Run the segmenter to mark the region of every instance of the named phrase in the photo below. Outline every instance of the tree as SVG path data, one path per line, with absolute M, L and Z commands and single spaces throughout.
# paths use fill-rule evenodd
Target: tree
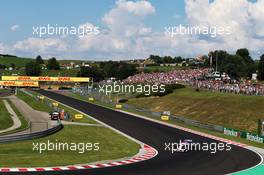
M 166 63 L 173 63 L 174 61 L 172 57 L 170 56 L 164 56 L 163 58 L 163 62 Z
M 60 70 L 60 65 L 58 61 L 57 62 L 56 58 L 52 57 L 52 58 L 48 60 L 47 67 L 47 69 L 52 70 Z
M 181 63 L 184 59 L 180 56 L 178 57 L 174 57 L 174 62 L 177 63 Z
M 102 69 L 99 68 L 94 66 L 95 67 L 81 67 L 80 71 L 79 71 L 77 76 L 82 77 L 89 77 L 93 78 L 93 81 L 96 82 L 103 80 L 105 78 L 105 74 Z
M 150 59 L 156 63 L 158 64 L 162 64 L 164 61 L 163 60 L 160 56 L 156 55 L 150 55 L 149 58 Z
M 7 68 L 6 65 L 2 64 L 4 65 L 0 64 L 0 69 L 4 69 Z
M 39 54 L 36 58 L 36 62 L 39 64 L 44 64 L 44 62 L 41 56 Z
M 41 66 L 35 61 L 30 61 L 32 62 L 27 63 L 25 67 L 25 72 L 27 76 L 37 76 L 41 75 Z
M 106 77 L 114 77 L 120 79 L 124 79 L 128 77 L 129 76 L 134 75 L 137 71 L 136 66 L 131 64 L 129 64 L 122 62 L 117 62 L 109 61 L 100 65 L 100 66 L 104 71 L 106 73 Z
M 238 49 L 236 52 L 236 55 L 238 55 L 242 57 L 243 58 L 249 58 L 250 57 L 249 52 L 247 48 L 240 48 L 242 49 Z
M 13 63 L 11 63 L 10 66 L 11 67 L 14 69 L 15 69 L 16 65 Z
M 245 71 L 247 72 L 247 76 L 250 77 L 252 76 L 252 73 L 256 72 L 257 68 L 257 67 L 254 61 L 250 55 L 248 49 L 246 48 L 241 48 L 243 49 L 238 49 L 236 53 L 236 55 L 238 55 L 242 57 L 243 58 L 243 62 L 248 66 L 245 67 L 247 67 Z
M 223 60 L 223 65 L 220 71 L 228 73 L 230 77 L 237 79 L 241 78 L 242 77 L 246 77 L 247 75 L 247 71 L 246 73 L 247 68 L 247 64 L 244 62 L 242 57 L 237 55 L 228 55 L 224 61 Z
M 260 80 L 264 80 L 264 53 L 260 58 L 260 60 L 258 66 L 258 79 Z
M 256 72 L 257 68 L 255 63 L 253 59 L 251 57 L 249 53 L 248 49 L 244 48 L 242 49 L 238 49 L 235 55 L 232 55 L 222 50 L 211 52 L 209 54 L 209 58 L 212 57 L 212 61 L 211 63 L 211 59 L 206 60 L 204 65 L 208 67 L 212 62 L 212 67 L 216 68 L 216 59 L 217 61 L 217 70 L 221 72 L 225 72 L 229 74 L 231 77 L 239 79 L 240 78 L 248 78 L 252 76 L 252 73 Z

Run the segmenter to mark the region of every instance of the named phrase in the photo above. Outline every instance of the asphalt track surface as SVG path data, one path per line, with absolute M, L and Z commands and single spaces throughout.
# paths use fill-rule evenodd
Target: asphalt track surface
M 24 173 L 22 174 L 29 175 L 33 174 L 42 175 L 111 175 L 217 175 L 230 173 L 246 169 L 255 165 L 261 161 L 261 158 L 255 153 L 246 149 L 233 145 L 231 151 L 224 151 L 213 154 L 203 151 L 191 151 L 187 153 L 176 153 L 172 154 L 165 150 L 164 143 L 176 142 L 185 139 L 191 139 L 195 142 L 208 142 L 206 143 L 219 142 L 214 140 L 200 136 L 177 129 L 166 126 L 139 118 L 126 114 L 108 109 L 99 106 L 51 92 L 42 90 L 40 93 L 48 97 L 68 105 L 90 115 L 99 120 L 143 142 L 153 147 L 158 150 L 159 154 L 153 159 L 133 164 L 107 168 L 86 170 L 69 171 L 47 172 Z M 10 174 L 20 174 L 18 173 L 7 173 Z

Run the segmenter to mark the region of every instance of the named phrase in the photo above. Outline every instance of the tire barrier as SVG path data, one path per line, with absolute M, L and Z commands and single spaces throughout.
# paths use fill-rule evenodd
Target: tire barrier
M 18 141 L 28 140 L 44 137 L 55 133 L 59 131 L 63 128 L 63 125 L 61 123 L 56 126 L 52 128 L 46 130 L 33 133 L 28 134 L 24 134 L 11 136 L 1 136 L 0 139 L 0 143 L 4 143 Z

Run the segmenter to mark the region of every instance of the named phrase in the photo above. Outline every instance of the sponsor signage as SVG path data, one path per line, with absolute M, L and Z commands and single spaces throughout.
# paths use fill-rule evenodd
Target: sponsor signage
M 81 114 L 75 114 L 75 119 L 82 119 L 83 117 L 83 115 Z
M 55 107 L 58 107 L 59 104 L 55 102 L 51 104 Z
M 169 120 L 169 116 L 167 115 L 162 115 L 161 118 L 161 120 L 168 121 Z
M 264 119 L 259 119 L 258 124 L 258 135 L 264 136 Z
M 44 77 L 40 76 L 39 77 L 35 76 L 2 76 L 2 80 L 9 81 L 51 81 L 56 82 L 54 81 L 59 82 L 89 82 L 89 78 L 87 77 L 48 77 L 42 76 Z
M 42 100 L 46 97 L 43 96 L 38 97 Z
M 264 143 L 264 138 L 254 134 L 247 133 L 246 138 L 246 139 L 251 141 L 260 143 Z
M 94 98 L 91 97 L 87 100 L 91 101 L 94 101 Z
M 122 105 L 118 104 L 116 106 L 117 109 L 121 109 L 122 107 Z
M 226 128 L 224 128 L 224 134 L 227 135 L 236 137 L 240 137 L 240 132 L 232 129 Z
M 28 81 L 0 81 L 0 85 L 3 86 L 10 86 L 25 87 L 38 87 L 39 85 L 39 83 L 38 82 Z

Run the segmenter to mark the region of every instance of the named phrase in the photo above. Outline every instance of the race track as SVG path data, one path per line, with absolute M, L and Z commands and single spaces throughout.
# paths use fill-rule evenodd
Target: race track
M 158 150 L 159 154 L 153 159 L 133 164 L 121 166 L 98 169 L 70 171 L 46 172 L 28 173 L 24 173 L 22 174 L 53 175 L 114 175 L 188 175 L 217 175 L 230 173 L 249 168 L 259 163 L 261 159 L 257 154 L 249 150 L 236 146 L 232 146 L 232 150 L 228 152 L 219 152 L 215 154 L 212 154 L 208 152 L 200 151 L 193 151 L 186 153 L 176 153 L 172 154 L 167 151 L 164 151 L 164 143 L 172 142 L 176 142 L 181 139 L 191 139 L 196 142 L 205 142 L 209 143 L 217 141 L 190 133 L 139 118 L 126 114 L 108 109 L 92 104 L 48 91 L 41 90 L 40 93 L 48 97 L 68 105 L 90 115 L 95 118 L 119 130 L 136 139 L 153 147 Z M 17 173 L 8 173 L 11 174 L 19 174 Z

